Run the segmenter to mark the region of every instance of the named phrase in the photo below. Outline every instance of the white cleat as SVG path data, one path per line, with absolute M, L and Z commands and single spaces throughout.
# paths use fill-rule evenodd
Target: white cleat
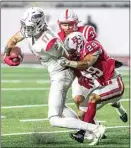
M 103 136 L 105 132 L 105 127 L 103 125 L 99 125 L 99 126 L 94 132 L 94 137 L 92 142 L 88 144 L 91 146 L 100 144 L 99 143 L 99 142 Z
M 92 133 L 86 132 L 84 136 L 84 139 L 88 141 L 88 142 L 92 142 L 94 138 L 94 134 Z

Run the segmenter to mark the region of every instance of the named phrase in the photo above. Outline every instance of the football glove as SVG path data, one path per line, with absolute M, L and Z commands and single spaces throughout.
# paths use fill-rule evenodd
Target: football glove
M 12 66 L 18 66 L 21 62 L 21 60 L 20 60 L 16 62 L 15 62 L 12 60 L 17 57 L 12 56 L 5 56 L 4 61 L 7 65 Z M 18 58 L 19 58 L 19 57 L 18 56 Z
M 90 89 L 94 87 L 94 83 L 92 78 L 88 78 L 84 76 L 80 76 L 79 78 L 78 76 L 78 83 L 82 86 L 87 87 L 85 88 Z
M 61 66 L 65 67 L 69 65 L 70 61 L 64 57 L 62 57 L 57 60 L 57 61 Z

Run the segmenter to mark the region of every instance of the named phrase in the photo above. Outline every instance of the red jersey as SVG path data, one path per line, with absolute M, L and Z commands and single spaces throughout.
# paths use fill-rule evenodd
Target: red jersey
M 90 73 L 100 84 L 104 84 L 104 83 L 112 78 L 114 74 L 115 66 L 115 59 L 112 58 L 107 55 L 107 54 L 100 43 L 97 41 L 89 41 L 91 42 L 86 42 L 84 48 L 85 49 L 82 49 L 80 54 L 81 60 L 87 55 L 90 54 L 94 55 L 98 55 L 98 58 L 96 62 L 91 66 L 87 69 L 86 68 L 86 72 Z
M 84 36 L 87 41 L 91 41 L 95 39 L 97 35 L 95 31 L 94 27 L 87 25 L 86 26 L 82 26 L 78 27 L 78 28 L 77 32 L 81 32 Z M 66 37 L 65 33 L 63 32 L 65 31 L 60 31 L 58 34 L 58 35 L 61 39 L 63 41 L 63 43 Z

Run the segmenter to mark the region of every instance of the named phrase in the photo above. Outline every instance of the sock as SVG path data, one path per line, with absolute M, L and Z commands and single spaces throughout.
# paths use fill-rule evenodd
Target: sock
M 94 118 L 96 113 L 96 104 L 91 102 L 88 103 L 88 108 L 86 113 L 84 117 L 84 121 L 94 124 L 95 124 Z M 83 135 L 85 135 L 85 132 L 87 131 L 81 130 L 78 132 Z
M 89 102 L 88 104 L 88 108 L 86 113 L 84 117 L 84 121 L 90 123 L 94 123 L 94 119 L 96 112 L 96 103 Z
M 126 113 L 126 112 L 122 105 L 121 104 L 119 108 L 116 108 L 117 113 L 121 116 L 122 115 L 125 113 Z
M 124 108 L 120 102 L 117 102 L 113 104 L 112 105 L 113 108 L 114 106 L 117 112 L 120 116 L 124 114 L 125 113 L 126 113 L 125 109 Z

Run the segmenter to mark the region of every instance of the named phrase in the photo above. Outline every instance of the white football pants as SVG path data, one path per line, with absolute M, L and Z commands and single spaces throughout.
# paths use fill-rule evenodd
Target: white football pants
M 66 96 L 67 92 L 71 85 L 73 80 L 74 80 L 74 76 L 72 70 L 68 69 L 61 71 L 52 75 L 50 75 L 51 79 L 51 85 L 49 95 L 48 106 L 49 112 L 48 110 L 48 115 L 49 121 L 52 126 L 62 127 L 76 129 L 88 130 L 92 132 L 93 131 L 99 126 L 92 124 L 81 121 L 81 120 L 70 117 L 62 117 L 63 110 L 65 105 Z

